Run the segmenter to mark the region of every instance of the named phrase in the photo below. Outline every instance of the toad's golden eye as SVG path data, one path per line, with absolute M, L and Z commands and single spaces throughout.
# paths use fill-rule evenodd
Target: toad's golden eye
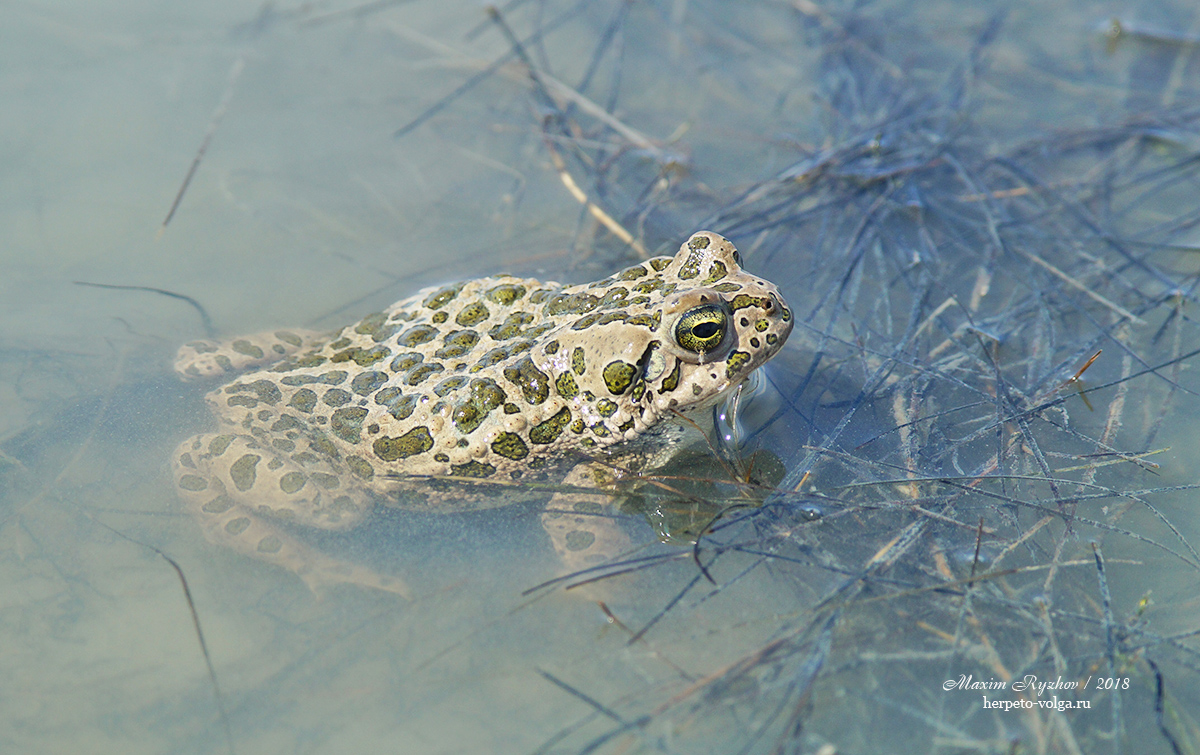
M 675 340 L 682 348 L 703 355 L 716 349 L 722 344 L 728 325 L 729 316 L 725 307 L 718 304 L 704 304 L 686 311 L 679 319 L 675 328 Z

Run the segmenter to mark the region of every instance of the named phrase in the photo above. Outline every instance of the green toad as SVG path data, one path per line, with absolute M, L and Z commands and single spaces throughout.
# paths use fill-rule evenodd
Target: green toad
M 212 541 L 296 571 L 314 588 L 328 582 L 352 582 L 404 592 L 404 585 L 318 553 L 295 535 L 305 527 L 343 529 L 358 526 L 377 504 L 444 512 L 508 504 L 523 483 L 549 480 L 594 489 L 612 481 L 615 468 L 646 469 L 664 461 L 686 431 L 680 417 L 699 417 L 779 351 L 792 329 L 792 316 L 774 285 L 744 272 L 736 248 L 719 234 L 695 233 L 674 256 L 653 258 L 594 283 L 571 286 L 501 275 L 424 290 L 331 335 L 282 330 L 223 342 L 194 342 L 181 347 L 175 367 L 185 379 L 229 379 L 207 395 L 220 429 L 184 441 L 173 457 L 175 480 L 181 496 Z M 623 541 L 610 518 L 595 515 L 603 494 L 557 493 L 542 520 L 563 560 L 576 567 L 613 555 Z M 430 476 L 505 483 L 504 487 L 433 483 Z

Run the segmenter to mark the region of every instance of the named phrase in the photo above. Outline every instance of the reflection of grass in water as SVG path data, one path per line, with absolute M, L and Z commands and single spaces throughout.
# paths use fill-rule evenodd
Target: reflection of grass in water
M 1184 369 L 1196 354 L 1197 333 L 1185 306 L 1196 286 L 1193 231 L 1199 219 L 1195 111 L 1142 113 L 1114 125 L 1039 136 L 1017 145 L 996 144 L 974 100 L 986 101 L 986 54 L 1001 26 L 989 24 L 956 71 L 930 85 L 929 71 L 893 65 L 930 40 L 896 39 L 869 17 L 796 4 L 814 18 L 829 142 L 723 202 L 632 160 L 595 142 L 621 137 L 568 106 L 553 110 L 545 131 L 575 161 L 562 167 L 613 196 L 640 197 L 617 219 L 640 229 L 677 225 L 711 228 L 736 240 L 754 269 L 779 283 L 799 317 L 794 342 L 813 355 L 808 367 L 776 378 L 789 403 L 762 431 L 789 469 L 775 496 L 717 522 L 695 548 L 700 568 L 634 636 L 662 647 L 679 636 L 645 629 L 702 620 L 710 595 L 733 592 L 756 572 L 769 571 L 778 619 L 768 641 L 706 676 L 681 673 L 614 701 L 595 699 L 563 679 L 552 680 L 594 709 L 545 748 L 574 743 L 578 751 L 658 747 L 667 728 L 690 741 L 736 742 L 746 751 L 812 752 L 831 742 L 844 751 L 956 750 L 1073 752 L 1142 747 L 1159 751 L 1196 751 L 1196 604 L 1154 611 L 1150 588 L 1171 597 L 1181 583 L 1195 585 L 1200 556 L 1169 514 L 1178 486 L 1156 479 L 1158 439 L 1193 392 Z M 1088 690 L 1056 694 L 1091 708 L 995 713 L 981 698 L 1037 701 L 1056 692 L 942 690 L 946 679 L 1017 681 L 1027 676 L 1094 683 Z M 1100 678 L 1129 678 L 1129 687 L 1094 689 Z M 1193 95 L 1175 88 L 1163 101 Z M 1186 45 L 1177 60 L 1194 66 Z

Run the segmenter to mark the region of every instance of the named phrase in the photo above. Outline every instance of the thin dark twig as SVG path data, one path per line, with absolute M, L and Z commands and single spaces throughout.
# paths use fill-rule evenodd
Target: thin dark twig
M 162 222 L 156 237 L 161 238 L 180 205 L 205 155 L 210 143 L 226 114 L 235 92 L 237 83 L 245 69 L 246 55 L 242 54 L 234 62 L 229 72 L 226 90 L 210 121 L 209 127 L 191 163 L 183 181 L 174 198 L 167 214 Z
M 192 622 L 195 635 L 205 663 L 219 718 L 222 725 L 228 752 L 233 755 L 235 751 L 231 725 L 225 702 L 225 698 L 220 686 L 210 652 L 208 648 L 196 605 L 186 576 L 180 564 L 173 558 L 157 547 L 132 537 L 91 516 L 92 521 L 117 536 L 133 544 L 151 551 L 168 563 L 175 573 L 181 587 Z
M 133 285 L 111 284 L 106 284 L 83 281 L 73 281 L 75 285 L 114 290 L 122 290 L 143 291 L 153 293 L 183 301 L 190 305 L 199 314 L 207 338 L 216 338 L 216 331 L 210 316 L 204 306 L 197 300 L 189 296 L 168 290 L 155 287 Z
M 658 613 L 645 624 L 628 640 L 628 644 L 634 644 L 639 640 L 669 612 L 701 579 L 701 575 L 697 574 L 683 587 L 660 609 Z
M 1165 699 L 1165 683 L 1163 675 L 1158 666 L 1153 659 L 1148 658 L 1144 659 L 1153 672 L 1155 680 L 1155 719 L 1161 733 L 1171 746 L 1173 752 L 1177 755 L 1183 755 L 1183 749 L 1176 738 L 1166 724 L 1164 719 Z
M 1092 541 L 1091 546 L 1093 551 L 1101 597 L 1106 640 L 1106 651 L 1105 655 L 1110 678 L 1117 678 L 1117 655 L 1116 623 L 1113 615 L 1111 594 L 1109 590 L 1102 551 L 1098 543 Z M 1119 755 L 1123 736 L 1123 721 L 1120 689 L 1115 686 L 1111 691 L 1112 730 L 1113 752 Z
M 428 121 L 448 107 L 469 91 L 492 76 L 501 68 L 517 56 L 516 49 L 510 49 L 482 70 L 472 76 L 416 117 L 393 132 L 393 138 L 400 139 Z M 540 28 L 521 42 L 525 45 L 532 43 L 577 17 L 578 10 L 589 0 L 582 0 L 548 24 Z

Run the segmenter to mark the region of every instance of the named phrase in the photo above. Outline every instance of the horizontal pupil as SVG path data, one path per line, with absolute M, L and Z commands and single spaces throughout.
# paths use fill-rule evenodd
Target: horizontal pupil
M 719 332 L 719 328 L 717 324 L 712 322 L 704 322 L 693 327 L 692 332 L 695 337 L 702 339 L 708 339 L 714 336 Z

